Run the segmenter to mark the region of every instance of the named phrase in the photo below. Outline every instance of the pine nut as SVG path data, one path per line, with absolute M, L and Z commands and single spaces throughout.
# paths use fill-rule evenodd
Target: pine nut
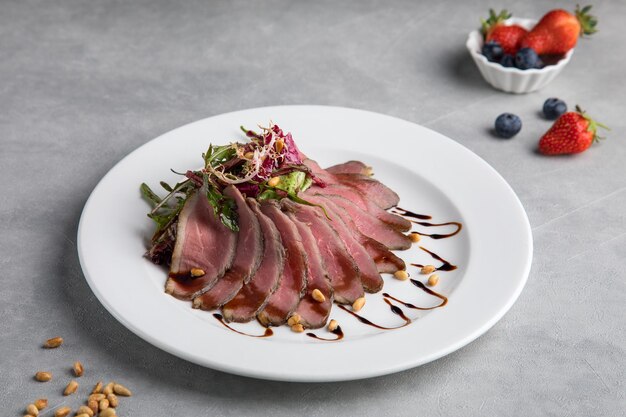
M 114 417 L 116 416 L 116 412 L 114 408 L 109 408 L 100 412 L 99 417 Z
M 428 274 L 434 272 L 436 269 L 436 267 L 432 265 L 426 265 L 421 268 L 421 273 L 424 274 Z
M 318 302 L 321 303 L 325 301 L 326 299 L 323 293 L 318 289 L 314 289 L 311 294 L 313 299 Z
M 335 319 L 331 319 L 328 325 L 328 330 L 332 332 L 332 331 L 336 330 L 338 326 L 338 322 Z
M 102 411 L 108 408 L 109 408 L 109 403 L 108 399 L 102 399 L 99 403 L 99 409 Z
M 114 393 L 118 395 L 123 396 L 130 397 L 132 394 L 130 390 L 124 386 L 120 384 L 114 384 L 113 389 Z
M 301 318 L 299 314 L 295 313 L 288 319 L 288 324 L 290 327 L 300 323 Z
M 433 274 L 428 278 L 428 282 L 427 282 L 429 286 L 436 286 L 439 281 L 439 277 L 437 274 Z
M 88 406 L 84 406 L 84 405 L 79 407 L 76 413 L 80 415 L 86 414 L 88 417 L 93 417 L 94 413 L 94 411 L 90 408 Z
M 192 277 L 197 278 L 195 277 L 200 277 L 205 275 L 205 271 L 203 269 L 197 268 L 192 268 L 190 272 Z
M 254 153 L 249 151 L 244 154 L 244 158 L 249 160 L 253 158 L 254 157 Z
M 114 407 L 114 408 L 118 407 L 119 403 L 118 397 L 114 394 L 112 393 L 107 396 L 107 398 L 109 402 L 110 407 Z
M 103 397 L 97 400 L 99 401 L 107 395 L 113 392 L 114 382 L 110 382 L 105 386 L 103 390 Z
M 63 394 L 65 396 L 71 395 L 71 394 L 75 393 L 78 387 L 78 383 L 75 381 L 73 380 L 69 382 L 64 391 Z
M 57 409 L 54 414 L 54 417 L 65 417 L 71 413 L 71 409 L 68 407 L 61 407 Z
M 97 394 L 92 394 L 87 398 L 90 400 L 94 400 L 98 402 L 107 397 L 106 396 L 106 395 L 102 393 L 95 393 Z
M 408 279 L 409 278 L 409 274 L 404 270 L 399 270 L 394 273 L 394 277 L 399 280 L 404 281 Z
M 40 382 L 47 382 L 51 380 L 52 378 L 52 374 L 49 372 L 44 372 L 40 371 L 35 374 L 35 379 Z
M 416 243 L 420 241 L 421 239 L 421 237 L 419 233 L 415 232 L 411 232 L 409 235 L 410 240 L 414 243 Z
M 374 174 L 373 168 L 370 166 L 366 166 L 363 173 L 367 176 L 373 176 Z
M 272 187 L 276 187 L 280 181 L 280 178 L 278 177 L 272 177 L 272 178 L 268 180 L 268 186 Z
M 89 399 L 87 403 L 87 406 L 95 415 L 98 411 L 98 401 L 94 399 Z
M 52 348 L 56 348 L 62 345 L 63 343 L 63 338 L 61 337 L 56 337 L 54 338 L 49 339 L 44 343 L 43 347 L 51 349 Z
M 280 153 L 284 147 L 284 140 L 282 139 L 277 139 L 275 142 L 275 147 L 277 152 Z
M 73 365 L 73 371 L 76 377 L 80 377 L 82 376 L 84 372 L 84 368 L 80 361 L 76 361 Z
M 91 393 L 94 394 L 103 392 L 102 391 L 103 385 L 101 381 L 99 381 L 94 387 Z
M 40 398 L 42 399 L 37 399 L 34 403 L 38 410 L 41 410 L 47 407 L 48 405 L 48 400 L 44 398 Z
M 82 414 L 76 414 L 76 417 L 93 417 L 89 415 L 90 414 L 84 413 L 80 413 Z
M 354 311 L 360 311 L 363 307 L 365 304 L 365 297 L 359 297 L 352 305 L 352 307 Z
M 303 325 L 298 323 L 290 327 L 293 332 L 300 333 L 304 332 L 304 328 Z
M 26 412 L 34 417 L 37 417 L 39 414 L 39 410 L 36 406 L 35 404 L 29 404 L 26 408 Z

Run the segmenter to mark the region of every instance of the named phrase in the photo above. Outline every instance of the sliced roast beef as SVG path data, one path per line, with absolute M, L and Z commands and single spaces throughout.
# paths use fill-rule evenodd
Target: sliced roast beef
M 237 208 L 239 230 L 235 256 L 231 267 L 219 281 L 211 288 L 193 300 L 193 307 L 205 310 L 212 310 L 220 307 L 234 297 L 244 284 L 249 280 L 259 267 L 263 253 L 263 239 L 258 219 L 247 204 L 245 199 L 236 187 L 230 185 L 224 189 L 224 194 L 235 201 Z
M 383 209 L 388 209 L 396 206 L 399 202 L 399 195 L 379 181 L 367 176 L 359 174 L 338 174 L 334 177 L 343 184 L 351 186 L 357 189 L 370 198 Z
M 296 226 L 307 254 L 307 284 L 306 291 L 297 308 L 296 312 L 301 318 L 300 322 L 304 327 L 313 329 L 323 327 L 326 323 L 332 307 L 333 298 L 333 294 L 325 264 L 313 234 L 307 225 L 299 221 L 293 213 L 287 211 L 287 215 Z M 318 289 L 325 298 L 322 302 L 315 300 L 312 295 L 313 291 Z
M 247 197 L 247 203 L 257 217 L 262 232 L 264 245 L 262 261 L 254 275 L 250 279 L 233 298 L 222 307 L 222 314 L 227 321 L 246 322 L 252 320 L 265 305 L 270 296 L 276 289 L 282 276 L 285 263 L 285 251 L 278 230 L 272 221 L 262 213 L 256 200 Z
M 312 202 L 323 206 L 329 213 L 340 218 L 345 224 L 348 230 L 352 235 L 367 252 L 369 256 L 375 263 L 378 273 L 393 273 L 397 271 L 406 269 L 406 265 L 404 261 L 393 253 L 383 244 L 367 236 L 360 232 L 354 221 L 345 210 L 338 206 L 331 199 L 325 199 L 320 195 L 315 196 L 306 196 Z
M 296 309 L 306 287 L 307 277 L 307 256 L 299 233 L 295 225 L 281 210 L 276 201 L 266 201 L 261 204 L 261 211 L 273 221 L 279 232 L 286 251 L 285 267 L 279 285 L 275 291 L 269 298 L 265 306 L 257 315 L 258 320 L 265 326 L 277 326 L 286 322 L 289 316 Z
M 332 194 L 341 196 L 352 202 L 375 217 L 400 231 L 407 231 L 411 229 L 412 225 L 410 221 L 401 216 L 385 211 L 360 191 L 358 189 L 337 183 L 338 184 L 330 184 L 323 188 L 315 185 L 308 189 L 305 193 L 309 195 L 314 194 Z
M 359 231 L 365 235 L 383 244 L 392 250 L 403 250 L 407 249 L 411 246 L 411 242 L 410 238 L 397 230 L 368 213 L 362 210 L 348 200 L 340 196 L 327 194 L 318 196 L 331 201 L 336 205 L 345 211 L 347 216 L 353 221 Z
M 353 160 L 343 163 L 334 165 L 327 168 L 326 169 L 329 173 L 334 174 L 360 174 L 370 176 L 373 174 L 372 167 L 368 166 L 360 161 Z
M 308 225 L 315 238 L 320 253 L 324 260 L 334 294 L 335 301 L 344 304 L 351 304 L 357 299 L 363 296 L 363 288 L 361 284 L 361 273 L 356 263 L 335 231 L 328 224 L 328 220 L 320 209 L 296 203 L 284 198 L 281 202 L 285 210 L 294 213 L 298 220 Z
M 164 290 L 178 299 L 190 300 L 204 289 L 211 288 L 230 266 L 234 257 L 237 240 L 237 234 L 225 226 L 215 214 L 205 195 L 203 187 L 192 196 L 188 198 L 180 214 L 177 229 L 177 238 L 173 253 L 169 276 Z

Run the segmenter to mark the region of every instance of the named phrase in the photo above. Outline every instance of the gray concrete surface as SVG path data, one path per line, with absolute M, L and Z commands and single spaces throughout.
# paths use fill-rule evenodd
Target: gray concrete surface
M 581 41 L 571 62 L 558 79 L 540 93 L 518 96 L 497 92 L 484 83 L 464 48 L 466 35 L 491 6 L 507 7 L 520 16 L 539 16 L 553 6 L 574 7 L 572 2 L 522 2 L 308 1 L 19 1 L 0 1 L 0 231 L 0 314 L 0 415 L 21 416 L 26 403 L 46 395 L 52 404 L 78 405 L 79 397 L 64 398 L 59 394 L 69 377 L 68 365 L 80 357 L 87 370 L 82 389 L 101 378 L 121 380 L 137 392 L 120 407 L 119 416 L 329 416 L 333 415 L 372 416 L 623 416 L 626 408 L 626 146 L 625 139 L 626 57 L 624 53 L 626 2 L 594 1 L 601 31 L 592 39 Z M 467 347 L 433 363 L 394 375 L 356 382 L 325 384 L 289 384 L 248 379 L 201 368 L 165 353 L 136 337 L 108 314 L 89 290 L 77 261 L 76 234 L 80 211 L 94 185 L 122 156 L 165 131 L 194 120 L 237 109 L 279 104 L 325 104 L 360 108 L 397 116 L 426 126 L 451 137 L 487 160 L 508 180 L 523 202 L 533 227 L 535 254 L 529 282 L 515 306 L 492 330 Z M 537 115 L 544 100 L 552 95 L 581 105 L 613 128 L 607 140 L 576 157 L 546 158 L 533 152 L 538 139 L 550 124 Z M 489 133 L 494 118 L 505 110 L 523 117 L 524 130 L 512 141 L 497 140 Z M 42 351 L 40 342 L 51 335 L 62 335 L 68 340 L 61 351 Z M 39 384 L 30 376 L 44 368 L 58 375 L 52 383 Z

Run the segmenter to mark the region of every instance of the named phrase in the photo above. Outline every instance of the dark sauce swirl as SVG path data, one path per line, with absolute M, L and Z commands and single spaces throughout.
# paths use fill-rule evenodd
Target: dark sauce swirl
M 385 298 L 385 302 L 389 305 L 392 312 L 397 315 L 401 317 L 405 322 L 403 325 L 395 327 L 386 327 L 376 324 L 372 322 L 366 318 L 350 310 L 342 305 L 338 305 L 338 307 L 347 312 L 359 320 L 360 322 L 369 326 L 384 330 L 392 330 L 401 328 L 406 326 L 410 324 L 412 320 L 406 316 L 402 310 L 398 307 L 393 305 L 390 301 Z
M 247 336 L 251 337 L 262 338 L 269 337 L 273 335 L 273 332 L 271 328 L 267 327 L 263 335 L 253 335 L 242 332 L 237 330 L 233 328 L 225 322 L 222 315 L 218 313 L 214 313 L 213 316 L 215 318 L 224 326 L 230 330 L 236 333 Z
M 442 262 L 442 265 L 436 268 L 436 270 L 441 271 L 452 271 L 458 268 L 457 266 L 452 264 L 437 254 L 421 246 L 419 248 L 431 255 L 433 258 Z M 416 267 L 420 267 L 420 268 L 424 266 L 423 264 L 411 263 L 411 265 Z
M 460 222 L 456 222 L 434 223 L 422 221 L 410 220 L 412 223 L 420 225 L 426 227 L 438 227 L 452 225 L 456 226 L 456 229 L 453 233 L 443 234 L 436 233 L 430 234 L 417 231 L 421 236 L 427 236 L 433 239 L 440 239 L 449 238 L 454 236 L 458 234 L 462 229 L 462 225 Z M 413 218 L 421 220 L 428 220 L 432 219 L 432 216 L 421 214 L 414 213 L 405 209 L 399 207 L 395 207 L 392 212 L 393 213 L 404 217 Z
M 417 287 L 425 292 L 438 298 L 442 300 L 440 304 L 430 307 L 420 307 L 415 305 L 411 303 L 406 302 L 395 297 L 387 293 L 382 294 L 386 301 L 388 298 L 400 303 L 409 308 L 419 310 L 431 310 L 445 306 L 448 302 L 448 298 L 432 290 L 425 286 L 422 282 L 412 279 L 411 278 L 410 282 Z
M 338 337 L 334 338 L 327 338 L 321 337 L 315 334 L 310 332 L 305 334 L 308 336 L 315 339 L 323 341 L 338 341 L 344 338 L 344 334 L 340 326 L 338 326 L 333 330 L 330 332 L 334 334 Z

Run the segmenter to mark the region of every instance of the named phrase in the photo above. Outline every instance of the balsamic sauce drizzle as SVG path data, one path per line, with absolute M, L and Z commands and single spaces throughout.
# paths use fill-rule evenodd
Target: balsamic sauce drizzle
M 344 338 L 344 334 L 340 326 L 338 326 L 333 330 L 330 332 L 334 334 L 338 337 L 334 338 L 327 338 L 321 337 L 315 334 L 310 332 L 305 334 L 308 336 L 315 339 L 323 341 L 338 341 Z
M 225 322 L 222 315 L 218 313 L 214 313 L 213 316 L 214 317 L 224 326 L 230 330 L 239 334 L 252 337 L 261 338 L 269 337 L 273 335 L 273 331 L 272 329 L 268 327 L 265 329 L 265 333 L 262 335 L 253 335 L 242 332 L 237 330 L 233 328 Z
M 430 254 L 433 258 L 442 262 L 442 264 L 440 267 L 436 268 L 436 270 L 443 271 L 452 271 L 458 268 L 457 266 L 452 264 L 448 261 L 444 259 L 440 256 L 433 252 L 421 246 L 420 245 L 420 249 Z M 411 263 L 412 266 L 420 267 L 420 268 L 424 266 L 425 265 L 415 263 Z
M 454 232 L 446 234 L 435 234 L 437 233 L 430 234 L 418 232 L 421 236 L 427 236 L 433 239 L 442 239 L 452 237 L 458 234 L 462 229 L 462 223 L 453 221 L 442 223 L 433 223 L 421 221 L 409 220 L 413 223 L 426 227 L 437 227 L 451 225 L 457 226 Z M 414 213 L 405 209 L 399 207 L 395 207 L 392 213 L 406 217 L 419 219 L 422 220 L 428 220 L 432 219 L 432 216 Z
M 400 303 L 409 308 L 419 310 L 431 310 L 445 306 L 448 302 L 448 298 L 432 290 L 425 286 L 422 282 L 412 279 L 411 278 L 411 283 L 425 292 L 438 298 L 442 300 L 440 304 L 430 307 L 419 307 L 412 304 L 399 299 L 387 293 L 382 293 L 383 297 L 386 297 L 385 300 L 388 298 Z
M 347 312 L 358 319 L 362 323 L 379 329 L 386 330 L 392 330 L 401 328 L 406 326 L 410 324 L 412 320 L 406 316 L 402 310 L 398 307 L 391 304 L 391 302 L 384 298 L 385 302 L 389 305 L 392 312 L 397 315 L 401 317 L 405 322 L 403 325 L 395 327 L 386 327 L 376 324 L 372 322 L 366 318 L 350 310 L 342 305 L 338 305 L 338 307 Z

